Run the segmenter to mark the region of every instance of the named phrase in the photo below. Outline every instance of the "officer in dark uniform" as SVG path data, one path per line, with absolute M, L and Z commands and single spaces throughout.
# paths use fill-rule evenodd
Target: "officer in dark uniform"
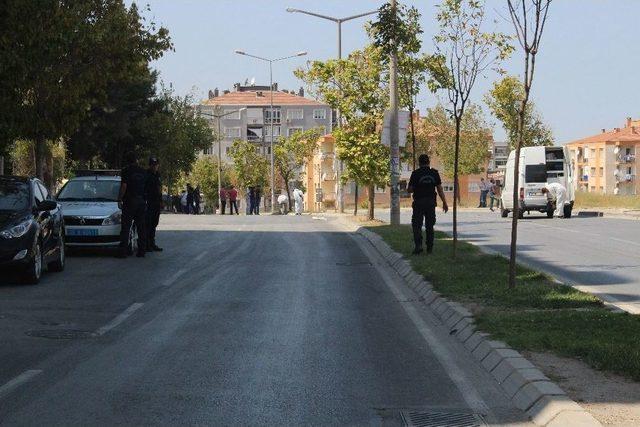
M 412 172 L 408 186 L 408 192 L 413 194 L 413 205 L 412 224 L 415 247 L 413 254 L 418 254 L 423 252 L 422 241 L 422 226 L 424 220 L 426 231 L 426 246 L 428 254 L 432 252 L 434 241 L 434 227 L 436 220 L 436 216 L 435 209 L 437 204 L 436 197 L 436 190 L 442 201 L 442 208 L 445 213 L 449 210 L 441 183 L 441 179 L 437 170 L 430 168 L 430 160 L 427 154 L 423 154 L 419 156 L 419 169 Z
M 121 183 L 118 201 L 118 206 L 122 209 L 120 243 L 118 257 L 125 258 L 128 254 L 129 236 L 132 223 L 135 224 L 138 235 L 138 244 L 137 257 L 145 257 L 146 241 L 145 213 L 146 209 L 145 192 L 147 177 L 147 172 L 137 164 L 136 158 L 134 152 L 127 152 L 124 157 L 125 166 L 121 172 Z
M 147 204 L 146 219 L 147 232 L 146 237 L 147 244 L 146 248 L 148 252 L 157 251 L 162 251 L 163 249 L 157 246 L 155 238 L 156 234 L 156 229 L 159 222 L 160 213 L 162 206 L 162 186 L 160 176 L 158 171 L 159 167 L 159 163 L 156 157 L 149 158 L 149 167 L 147 171 L 146 192 L 145 190 Z

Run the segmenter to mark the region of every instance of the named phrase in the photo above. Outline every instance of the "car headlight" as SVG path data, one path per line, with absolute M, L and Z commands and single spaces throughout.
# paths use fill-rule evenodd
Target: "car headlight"
M 102 225 L 117 225 L 121 223 L 121 211 L 117 211 L 108 217 L 104 219 Z
M 31 220 L 27 220 L 7 230 L 0 232 L 0 236 L 1 236 L 7 239 L 16 238 L 21 237 L 27 233 L 29 229 L 31 224 Z

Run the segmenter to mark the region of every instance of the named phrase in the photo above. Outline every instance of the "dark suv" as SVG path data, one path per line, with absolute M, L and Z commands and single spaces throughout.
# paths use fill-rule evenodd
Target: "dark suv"
M 34 178 L 7 176 L 0 176 L 0 267 L 12 271 L 19 272 L 26 282 L 34 284 L 39 282 L 43 267 L 46 263 L 49 271 L 63 271 L 65 264 L 64 228 L 62 212 L 56 201 L 52 198 L 42 182 Z

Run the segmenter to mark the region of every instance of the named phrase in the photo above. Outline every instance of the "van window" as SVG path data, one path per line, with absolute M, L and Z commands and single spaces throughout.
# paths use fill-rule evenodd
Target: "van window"
M 540 165 L 526 165 L 525 170 L 525 181 L 528 183 L 547 183 L 547 173 L 545 164 Z
M 547 172 L 548 171 L 563 171 L 564 169 L 564 163 L 559 161 L 555 161 L 553 162 L 548 162 L 546 165 Z

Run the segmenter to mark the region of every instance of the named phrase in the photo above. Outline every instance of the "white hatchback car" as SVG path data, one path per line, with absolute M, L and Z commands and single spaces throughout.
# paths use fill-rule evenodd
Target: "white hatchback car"
M 65 223 L 66 246 L 118 246 L 120 241 L 121 221 L 121 211 L 118 207 L 117 201 L 121 180 L 116 171 L 89 171 L 81 173 L 67 182 L 58 193 L 57 200 L 62 207 Z M 129 238 L 129 251 L 135 252 L 137 248 L 137 232 L 133 226 Z

